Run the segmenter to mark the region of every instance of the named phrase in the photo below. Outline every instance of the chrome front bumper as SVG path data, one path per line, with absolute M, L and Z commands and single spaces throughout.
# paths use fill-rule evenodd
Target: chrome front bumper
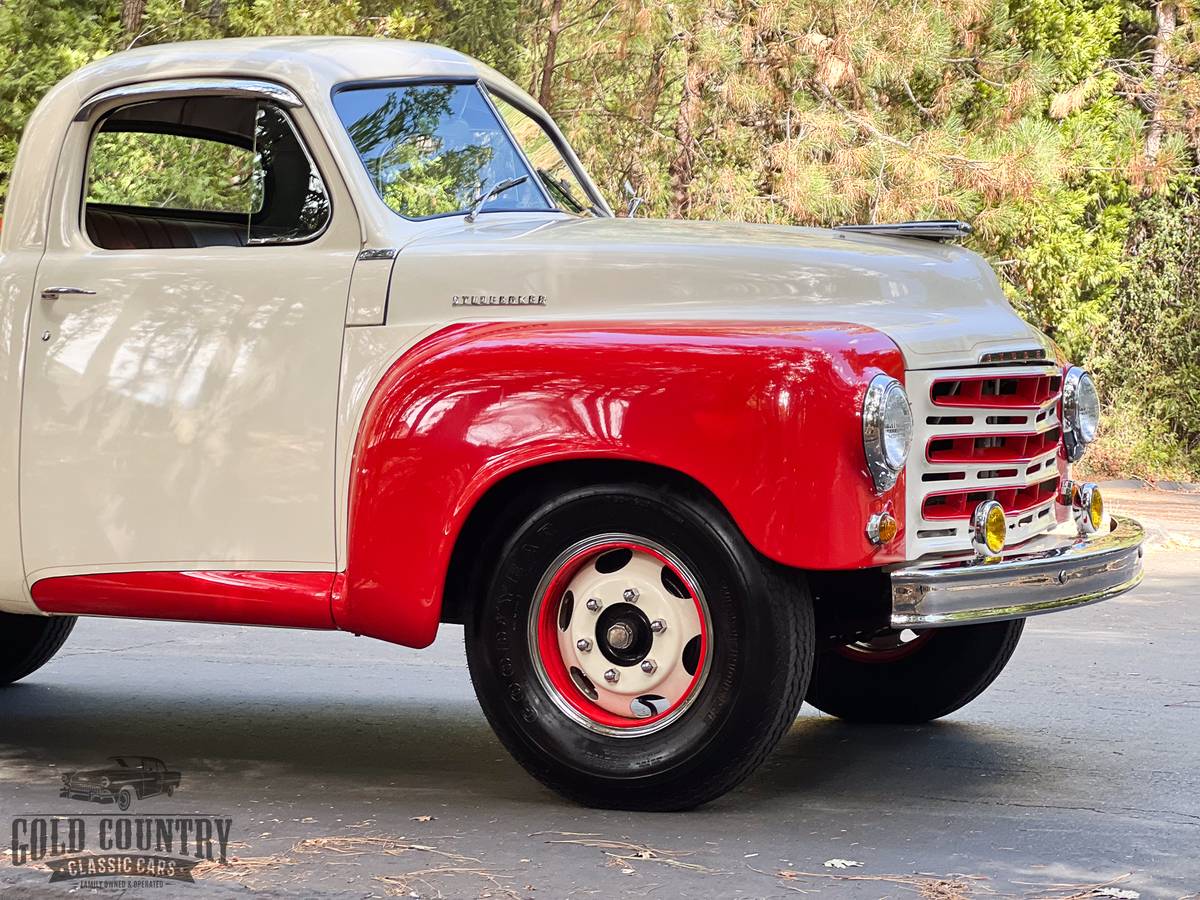
M 1014 619 L 1089 604 L 1116 596 L 1135 587 L 1142 580 L 1142 527 L 1133 519 L 1112 517 L 1109 530 L 1086 537 L 1055 532 L 1038 537 L 997 558 L 983 559 L 975 557 L 944 559 L 908 566 L 891 572 L 892 596 L 891 626 L 896 629 L 942 627 Z

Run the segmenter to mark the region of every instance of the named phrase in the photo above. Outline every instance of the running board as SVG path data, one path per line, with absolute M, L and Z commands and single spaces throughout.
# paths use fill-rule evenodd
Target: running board
M 963 239 L 973 232 L 972 226 L 965 222 L 956 220 L 925 220 L 885 224 L 863 225 L 843 225 L 835 226 L 835 230 L 841 231 L 871 234 L 890 237 L 902 237 L 941 241 Z

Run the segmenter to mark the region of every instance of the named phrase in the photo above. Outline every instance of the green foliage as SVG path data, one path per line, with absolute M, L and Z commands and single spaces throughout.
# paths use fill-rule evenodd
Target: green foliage
M 363 0 L 149 0 L 135 29 L 123 26 L 117 0 L 0 0 L 0 200 L 5 193 L 20 130 L 39 97 L 67 72 L 92 59 L 134 44 L 256 34 L 351 34 L 427 40 L 459 48 L 495 66 L 539 97 L 557 118 L 610 200 L 621 201 L 624 181 L 632 182 L 648 214 L 817 225 L 933 216 L 966 218 L 977 228 L 972 245 L 990 258 L 1015 308 L 1057 339 L 1074 360 L 1099 367 L 1110 412 L 1110 457 L 1143 473 L 1198 471 L 1196 397 L 1187 393 L 1180 372 L 1195 373 L 1198 246 L 1183 238 L 1198 226 L 1196 188 L 1185 178 L 1200 162 L 1200 35 L 1196 0 L 754 0 Z M 430 211 L 480 160 L 402 161 L 418 179 L 391 184 L 392 202 Z
M 1154 452 L 1170 454 L 1177 447 L 1187 468 L 1200 471 L 1200 190 L 1190 179 L 1168 194 L 1151 198 L 1140 206 L 1131 246 L 1130 270 L 1098 332 L 1092 361 L 1104 380 L 1113 386 L 1111 399 L 1127 408 L 1142 410 L 1148 431 L 1162 437 Z
M 1096 72 L 1111 55 L 1112 46 L 1119 36 L 1127 5 L 1119 0 L 1016 0 L 1011 4 L 1013 23 L 1018 31 L 1022 44 L 1032 50 L 1049 54 L 1057 64 L 1059 86 L 1071 86 Z
M 261 205 L 261 192 L 255 177 L 254 152 L 229 144 L 184 137 L 136 132 L 103 132 L 94 141 L 89 162 L 89 185 L 88 200 L 92 202 L 178 209 L 244 213 L 256 211 Z

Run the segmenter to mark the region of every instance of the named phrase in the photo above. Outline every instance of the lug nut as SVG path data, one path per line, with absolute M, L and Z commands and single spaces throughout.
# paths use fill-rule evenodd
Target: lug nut
M 577 649 L 582 652 L 589 652 L 592 648 L 592 642 L 585 638 L 581 638 L 576 642 Z
M 599 612 L 602 607 L 601 601 L 595 598 L 591 598 L 586 601 L 586 608 L 593 613 Z
M 653 674 L 657 669 L 657 663 L 652 659 L 646 659 L 641 662 L 640 667 L 643 672 L 647 674 Z
M 655 619 L 650 624 L 651 631 L 656 634 L 660 634 L 666 630 L 667 626 L 665 621 L 661 619 Z
M 640 594 L 636 588 L 626 588 L 623 593 L 623 598 L 626 602 L 635 603 L 638 601 Z
M 613 683 L 618 682 L 620 676 L 618 671 L 610 668 L 604 672 L 603 676 L 606 682 Z

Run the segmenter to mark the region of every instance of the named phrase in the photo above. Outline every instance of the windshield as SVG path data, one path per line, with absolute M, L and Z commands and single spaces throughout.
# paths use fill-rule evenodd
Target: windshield
M 591 215 L 597 214 L 588 192 L 552 137 L 538 121 L 498 95 L 491 94 L 492 99 L 519 146 L 559 208 L 568 212 Z
M 411 219 L 466 212 L 478 198 L 505 181 L 526 177 L 524 181 L 482 203 L 481 212 L 554 210 L 530 168 L 499 121 L 494 110 L 476 83 L 350 88 L 335 93 L 334 106 L 382 199 L 394 212 Z

